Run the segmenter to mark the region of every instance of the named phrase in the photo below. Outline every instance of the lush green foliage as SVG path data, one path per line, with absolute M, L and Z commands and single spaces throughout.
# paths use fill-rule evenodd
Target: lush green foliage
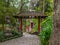
M 11 27 L 11 26 L 15 26 L 16 25 L 16 21 L 15 18 L 13 18 L 13 15 L 16 15 L 17 12 L 18 12 L 17 4 L 16 4 L 17 0 L 0 0 L 0 28 L 2 28 L 1 30 L 3 31 L 0 31 L 0 41 L 5 39 L 5 37 L 8 38 L 8 37 L 5 36 L 4 34 L 5 32 L 3 30 L 5 30 L 6 27 L 5 25 L 7 25 L 6 16 L 9 16 L 11 18 L 9 19 L 10 20 L 9 26 Z M 21 35 L 21 33 L 16 30 L 11 31 L 11 34 L 12 32 L 14 33 L 12 35 L 17 36 L 17 35 Z M 6 2 L 6 1 L 8 1 Z M 5 27 L 5 28 L 4 27 Z M 4 38 L 4 39 L 3 38 Z
M 16 6 L 18 5 L 15 6 L 14 4 L 16 4 L 16 0 L 12 0 L 7 3 L 6 4 L 5 0 L 2 1 L 2 0 L 0 2 L 0 25 L 1 23 L 4 28 L 5 20 L 4 21 L 5 17 L 5 16 L 9 15 L 10 17 L 10 19 L 11 23 L 10 21 L 11 25 L 15 26 L 16 22 L 15 24 L 15 20 L 12 16 L 16 14 L 17 10 Z M 39 35 L 40 39 L 41 39 L 41 43 L 44 45 L 48 45 L 48 40 L 49 40 L 52 28 L 52 16 L 48 16 L 48 18 L 46 18 L 46 19 L 42 21 L 41 26 L 41 31 Z M 52 11 L 53 5 L 52 4 L 52 0 L 46 0 L 44 4 L 45 6 L 45 14 L 48 15 L 52 15 Z M 28 9 L 27 10 L 28 6 L 25 4 L 28 4 L 29 1 L 27 0 L 23 0 L 25 1 L 21 0 L 24 1 L 21 3 L 23 3 L 21 7 L 20 6 L 21 10 L 19 12 L 23 10 L 23 11 L 27 11 Z M 37 33 L 38 29 L 38 27 L 37 29 L 38 25 L 37 20 L 36 19 L 32 19 L 32 20 L 34 24 L 34 26 L 31 32 L 32 32 L 32 33 L 36 31 Z M 22 34 L 20 33 L 16 30 L 11 30 L 11 32 L 13 35 L 17 35 Z M 42 3 L 40 6 L 40 3 L 39 3 L 36 8 L 36 12 L 37 11 L 43 10 L 39 7 L 42 6 Z M 4 38 L 3 33 L 4 32 L 0 31 L 0 37 L 1 35 L 0 40 Z M 29 5 L 29 8 L 33 9 L 35 7 L 30 7 Z M 26 20 L 24 20 L 24 25 L 26 22 Z M 31 24 L 29 23 L 28 21 L 27 25 Z M 34 4 L 30 5 L 33 6 L 33 5 Z
M 1 42 L 3 38 L 4 40 L 4 35 L 3 31 L 0 30 L 0 40 Z
M 45 3 L 45 15 L 49 15 L 48 16 L 46 19 L 42 21 L 41 26 L 41 31 L 39 35 L 40 40 L 42 44 L 43 45 L 49 45 L 49 41 L 52 29 L 52 17 L 53 5 L 53 0 L 46 0 Z
M 17 35 L 21 35 L 21 32 L 18 32 L 18 30 L 11 30 L 11 32 L 14 36 Z
M 15 21 L 15 18 L 14 20 L 13 15 L 15 15 L 17 13 L 17 9 L 14 5 L 13 3 L 15 2 L 13 2 L 14 0 L 13 1 L 11 0 L 7 2 L 5 1 L 7 0 L 0 0 L 0 26 L 2 23 L 3 31 L 4 29 L 4 24 L 6 24 L 6 19 L 5 21 L 6 17 L 6 16 L 10 16 L 10 21 L 11 25 L 14 25 Z M 11 4 L 12 2 L 12 6 Z
M 39 35 L 41 42 L 43 45 L 48 45 L 48 41 L 49 41 L 52 29 L 52 16 L 50 16 L 44 20 L 41 24 L 41 31 Z
M 53 7 L 53 0 L 45 0 L 45 15 L 49 15 L 47 16 L 52 15 Z
M 3 30 L 0 30 L 0 42 L 7 40 L 18 37 L 21 37 L 22 35 L 22 33 L 20 32 L 17 31 L 19 30 L 12 30 L 10 31 L 11 35 L 7 35 L 7 37 L 5 33 Z M 7 31 L 6 33 L 8 33 Z

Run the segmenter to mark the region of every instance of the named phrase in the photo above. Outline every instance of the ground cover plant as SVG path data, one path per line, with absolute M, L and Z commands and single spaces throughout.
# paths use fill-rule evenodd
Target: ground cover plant
M 23 36 L 22 35 L 22 33 L 17 30 L 12 30 L 8 32 L 5 31 L 5 32 L 2 30 L 0 30 L 0 42 L 3 42 L 7 40 L 14 39 L 15 38 Z

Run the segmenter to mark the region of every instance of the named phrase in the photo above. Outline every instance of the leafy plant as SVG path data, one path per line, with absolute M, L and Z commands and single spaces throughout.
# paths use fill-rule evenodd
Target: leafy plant
M 46 18 L 46 20 L 41 23 L 42 29 L 39 35 L 41 43 L 43 44 L 41 45 L 48 45 L 49 43 L 49 41 L 52 29 L 52 16 L 48 16 L 50 17 Z
M 18 32 L 18 30 L 11 30 L 11 32 L 14 36 L 17 35 L 21 35 L 21 32 Z
M 0 30 L 0 40 L 1 42 L 4 38 L 4 34 L 3 31 Z

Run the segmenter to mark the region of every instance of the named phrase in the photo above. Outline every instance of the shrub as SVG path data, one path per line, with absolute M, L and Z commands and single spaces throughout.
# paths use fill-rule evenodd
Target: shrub
M 11 32 L 13 35 L 13 36 L 17 35 L 21 35 L 21 32 L 18 32 L 18 30 L 11 30 Z
M 49 42 L 51 31 L 49 27 L 47 30 L 44 30 L 40 32 L 40 39 L 42 44 L 44 45 L 48 45 L 49 43 Z
M 41 23 L 42 29 L 39 35 L 41 43 L 43 44 L 41 45 L 49 45 L 49 41 L 52 29 L 52 16 L 51 16 L 49 17 L 45 20 L 45 21 Z
M 1 42 L 4 38 L 4 34 L 2 30 L 0 30 L 0 40 Z

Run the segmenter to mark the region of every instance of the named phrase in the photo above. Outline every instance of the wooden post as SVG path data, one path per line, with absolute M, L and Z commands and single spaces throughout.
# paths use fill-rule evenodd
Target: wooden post
M 20 18 L 20 31 L 22 31 L 22 18 Z
M 38 32 L 40 32 L 40 17 L 38 17 Z

